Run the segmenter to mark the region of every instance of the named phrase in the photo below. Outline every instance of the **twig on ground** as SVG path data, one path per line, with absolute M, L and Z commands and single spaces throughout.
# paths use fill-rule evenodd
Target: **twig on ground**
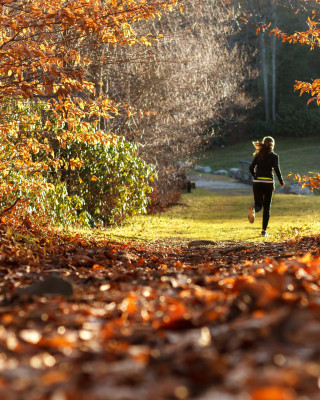
M 19 199 L 16 199 L 14 203 L 10 206 L 6 208 L 0 212 L 0 218 L 7 213 L 16 206 L 16 205 L 21 199 L 22 198 L 17 198 Z

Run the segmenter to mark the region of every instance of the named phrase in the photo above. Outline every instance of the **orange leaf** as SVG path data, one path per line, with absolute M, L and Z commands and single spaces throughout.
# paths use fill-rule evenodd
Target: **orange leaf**
M 77 235 L 75 236 L 74 237 L 70 239 L 70 243 L 71 243 L 77 240 L 80 236 L 79 234 L 75 234 Z
M 269 387 L 264 387 L 256 389 L 251 393 L 251 400 L 297 400 L 297 397 L 292 390 L 285 388 L 277 386 L 267 386 Z
M 94 264 L 92 267 L 93 270 L 103 270 L 106 269 L 102 266 L 98 264 Z
M 54 371 L 49 371 L 42 376 L 41 378 L 41 382 L 46 386 L 66 382 L 70 379 L 70 377 L 66 371 L 58 370 L 52 370 Z
M 42 338 L 38 343 L 38 345 L 48 347 L 61 348 L 65 347 L 69 347 L 73 348 L 74 346 L 74 344 L 63 336 L 54 336 L 56 337 L 46 338 Z
M 307 105 L 308 105 L 316 99 L 314 98 L 312 98 L 308 100 Z

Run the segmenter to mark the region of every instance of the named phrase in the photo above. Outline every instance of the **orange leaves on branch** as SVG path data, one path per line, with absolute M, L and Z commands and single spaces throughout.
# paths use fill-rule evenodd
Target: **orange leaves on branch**
M 29 203 L 30 209 L 45 207 L 46 201 L 60 184 L 65 185 L 64 190 L 68 196 L 65 177 L 72 170 L 79 170 L 82 166 L 80 150 L 74 155 L 69 154 L 73 144 L 84 142 L 90 145 L 107 145 L 114 140 L 114 135 L 99 129 L 107 126 L 106 120 L 113 118 L 119 114 L 119 104 L 105 97 L 102 77 L 93 83 L 89 78 L 92 72 L 91 67 L 95 67 L 93 45 L 98 48 L 107 48 L 108 44 L 121 46 L 139 43 L 149 47 L 153 41 L 161 38 L 149 34 L 139 37 L 134 30 L 134 23 L 153 18 L 160 18 L 162 13 L 180 5 L 176 0 L 83 0 L 75 1 L 55 0 L 5 0 L 0 2 L 0 149 L 1 156 L 0 169 L 1 184 L 0 199 L 3 207 L 11 203 L 23 192 L 26 198 L 35 198 L 36 206 Z M 144 110 L 131 110 L 134 116 L 149 117 L 153 115 Z M 101 55 L 99 63 L 110 62 L 110 55 L 105 56 Z M 91 172 L 87 179 L 98 183 L 98 177 Z M 52 205 L 57 203 L 50 200 Z
M 320 189 L 320 173 L 310 171 L 308 175 L 301 176 L 298 174 L 295 175 L 294 179 L 298 181 L 299 184 L 301 184 L 302 188 L 307 187 L 309 187 L 312 191 L 315 189 Z
M 92 61 L 88 55 L 83 56 L 83 49 L 93 36 L 98 44 L 106 42 L 116 45 L 131 45 L 135 43 L 151 44 L 150 36 L 138 37 L 132 27 L 135 22 L 161 16 L 161 12 L 165 12 L 180 4 L 175 0 L 151 0 L 147 2 L 136 0 L 91 0 L 66 2 L 62 0 L 33 0 L 26 2 L 18 2 L 7 0 L 0 3 L 0 77 L 0 101 L 7 98 L 26 99 L 49 98 L 47 111 L 53 112 L 64 127 L 78 139 L 90 140 L 90 135 L 85 125 L 89 120 L 94 126 L 102 118 L 111 118 L 116 115 L 118 106 L 101 97 L 95 99 L 95 84 L 86 80 L 86 68 Z M 12 129 L 14 116 L 9 120 L 0 119 L 0 129 L 3 134 Z M 26 150 L 22 158 L 32 160 L 31 155 L 43 150 L 50 154 L 50 150 L 40 146 L 38 152 L 36 145 L 29 147 L 29 157 Z M 51 129 L 50 122 L 45 122 L 43 130 Z M 16 134 L 20 128 L 16 126 Z
M 261 23 L 259 27 L 257 28 L 256 33 L 257 34 L 262 33 L 260 32 L 264 33 L 271 25 L 271 21 L 267 26 L 267 24 Z M 240 18 L 242 19 L 246 21 L 244 18 Z
M 79 168 L 80 169 L 83 164 L 81 160 L 78 158 L 76 159 L 70 159 L 70 167 L 73 171 L 74 170 L 77 168 Z
M 316 47 L 320 47 L 320 15 L 314 9 L 312 12 L 312 18 L 308 17 L 306 22 L 309 28 L 305 31 L 299 32 L 289 35 L 277 29 L 271 30 L 270 34 L 273 34 L 278 37 L 284 42 L 295 44 L 299 43 L 300 44 L 309 46 L 310 50 L 314 50 Z M 316 101 L 317 105 L 320 106 L 320 83 L 319 79 L 317 79 L 311 83 L 312 84 L 308 83 L 297 81 L 295 85 L 295 90 L 300 91 L 300 96 L 306 93 L 310 93 L 311 97 L 307 104 L 309 104 L 314 101 Z

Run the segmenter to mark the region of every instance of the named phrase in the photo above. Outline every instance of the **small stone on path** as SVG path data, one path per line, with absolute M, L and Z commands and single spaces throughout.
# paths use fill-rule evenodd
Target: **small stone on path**
M 73 287 L 71 283 L 67 280 L 57 275 L 52 274 L 46 278 L 42 281 L 34 283 L 27 287 L 26 288 L 18 289 L 17 292 L 18 295 L 22 295 L 26 294 L 32 296 L 37 296 L 58 295 L 69 296 L 73 294 Z

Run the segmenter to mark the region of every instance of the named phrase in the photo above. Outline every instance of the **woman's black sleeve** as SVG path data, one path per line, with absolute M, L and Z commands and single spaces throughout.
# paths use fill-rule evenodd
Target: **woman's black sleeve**
M 255 177 L 255 167 L 257 164 L 257 157 L 255 157 L 249 167 L 249 170 L 252 176 Z
M 279 159 L 278 155 L 276 155 L 273 168 L 274 168 L 274 170 L 277 176 L 280 183 L 280 185 L 284 185 L 284 183 L 281 172 L 279 163 Z

